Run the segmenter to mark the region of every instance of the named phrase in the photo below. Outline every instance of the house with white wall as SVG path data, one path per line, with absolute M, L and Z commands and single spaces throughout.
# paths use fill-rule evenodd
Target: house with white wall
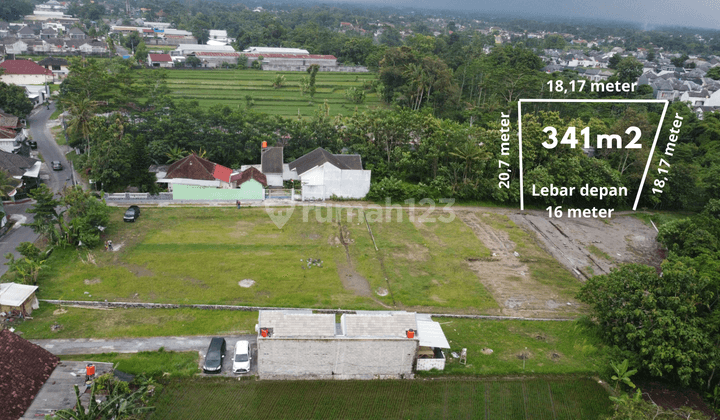
M 0 77 L 0 81 L 10 84 L 21 85 L 33 85 L 53 82 L 53 72 L 39 65 L 31 60 L 6 60 L 0 64 L 0 68 L 5 69 Z
M 302 200 L 325 200 L 335 197 L 360 199 L 365 197 L 370 190 L 371 170 L 362 170 L 362 163 L 360 155 L 354 154 L 332 154 L 324 149 L 318 148 L 313 151 L 297 159 L 289 164 L 289 169 L 295 172 L 302 185 Z

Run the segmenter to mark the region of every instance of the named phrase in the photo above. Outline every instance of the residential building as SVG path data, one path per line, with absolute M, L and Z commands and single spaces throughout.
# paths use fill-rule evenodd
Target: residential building
M 148 54 L 148 59 L 147 59 L 149 67 L 168 68 L 173 67 L 173 63 L 172 58 L 169 54 Z
M 318 148 L 313 151 L 297 159 L 289 164 L 289 169 L 295 172 L 302 185 L 302 200 L 325 200 L 335 197 L 360 199 L 365 197 L 370 190 L 371 171 L 362 169 L 361 155 L 332 154 L 322 148 Z
M 10 84 L 22 85 L 29 84 L 41 84 L 53 82 L 53 72 L 39 65 L 31 60 L 6 60 L 0 64 L 0 68 L 4 69 L 3 73 L 0 77 L 0 81 Z
M 57 356 L 37 345 L 33 344 L 7 329 L 2 329 L 0 333 L 0 389 L 0 412 L 5 419 L 21 419 L 55 368 L 60 362 Z

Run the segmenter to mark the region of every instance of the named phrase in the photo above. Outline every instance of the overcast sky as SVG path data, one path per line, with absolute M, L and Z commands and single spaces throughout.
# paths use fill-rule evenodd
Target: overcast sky
M 526 17 L 530 15 L 594 18 L 637 22 L 647 26 L 671 25 L 699 27 L 713 29 L 720 29 L 720 0 L 543 0 L 539 1 L 523 0 L 395 0 L 388 1 L 373 0 L 335 0 L 330 3 L 347 2 L 363 4 L 379 3 L 384 5 L 407 6 L 420 8 L 469 10 L 478 12 L 521 13 Z

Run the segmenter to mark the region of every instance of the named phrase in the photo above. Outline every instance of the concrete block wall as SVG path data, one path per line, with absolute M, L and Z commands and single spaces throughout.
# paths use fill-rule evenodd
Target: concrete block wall
M 401 338 L 397 339 L 358 339 L 336 338 L 332 339 L 268 338 L 258 337 L 258 374 L 260 379 L 364 379 L 409 378 L 414 374 L 412 370 L 417 351 L 418 343 L 416 339 Z

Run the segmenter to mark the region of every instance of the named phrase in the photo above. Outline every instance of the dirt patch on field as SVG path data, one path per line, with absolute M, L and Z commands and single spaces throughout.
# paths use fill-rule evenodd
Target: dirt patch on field
M 428 248 L 420 244 L 414 243 L 407 244 L 405 252 L 392 254 L 394 258 L 400 258 L 415 262 L 420 262 L 427 261 L 430 257 L 430 253 Z
M 186 277 L 182 279 L 194 286 L 199 287 L 203 289 L 210 289 L 208 288 L 210 287 L 200 280 L 194 278 L 188 277 Z
M 360 296 L 371 297 L 372 293 L 368 280 L 355 271 L 351 266 L 344 264 L 338 264 L 337 268 L 339 276 L 345 289 L 351 291 Z
M 138 277 L 147 277 L 154 276 L 154 273 L 150 270 L 142 266 L 137 265 L 133 264 L 124 264 L 125 269 L 126 268 Z
M 94 279 L 85 279 L 84 282 L 85 285 L 92 285 L 101 283 L 101 279 L 97 278 L 92 278 Z
M 564 317 L 567 312 L 578 312 L 578 304 L 573 300 L 563 300 L 552 288 L 542 284 L 534 279 L 527 264 L 522 261 L 520 256 L 515 250 L 516 244 L 511 241 L 507 233 L 492 227 L 483 221 L 483 213 L 478 213 L 471 211 L 461 211 L 456 214 L 475 233 L 478 238 L 492 253 L 490 258 L 474 259 L 467 261 L 470 267 L 500 306 L 500 314 L 510 316 L 541 317 Z
M 611 268 L 620 263 L 639 263 L 659 267 L 662 259 L 656 239 L 657 234 L 653 228 L 644 224 L 641 220 L 630 216 L 617 215 L 610 219 L 590 219 L 548 218 L 547 214 L 540 211 L 526 211 L 522 213 L 517 212 L 508 215 L 516 224 L 536 233 L 546 250 L 577 277 L 584 280 L 593 276 L 609 273 Z

